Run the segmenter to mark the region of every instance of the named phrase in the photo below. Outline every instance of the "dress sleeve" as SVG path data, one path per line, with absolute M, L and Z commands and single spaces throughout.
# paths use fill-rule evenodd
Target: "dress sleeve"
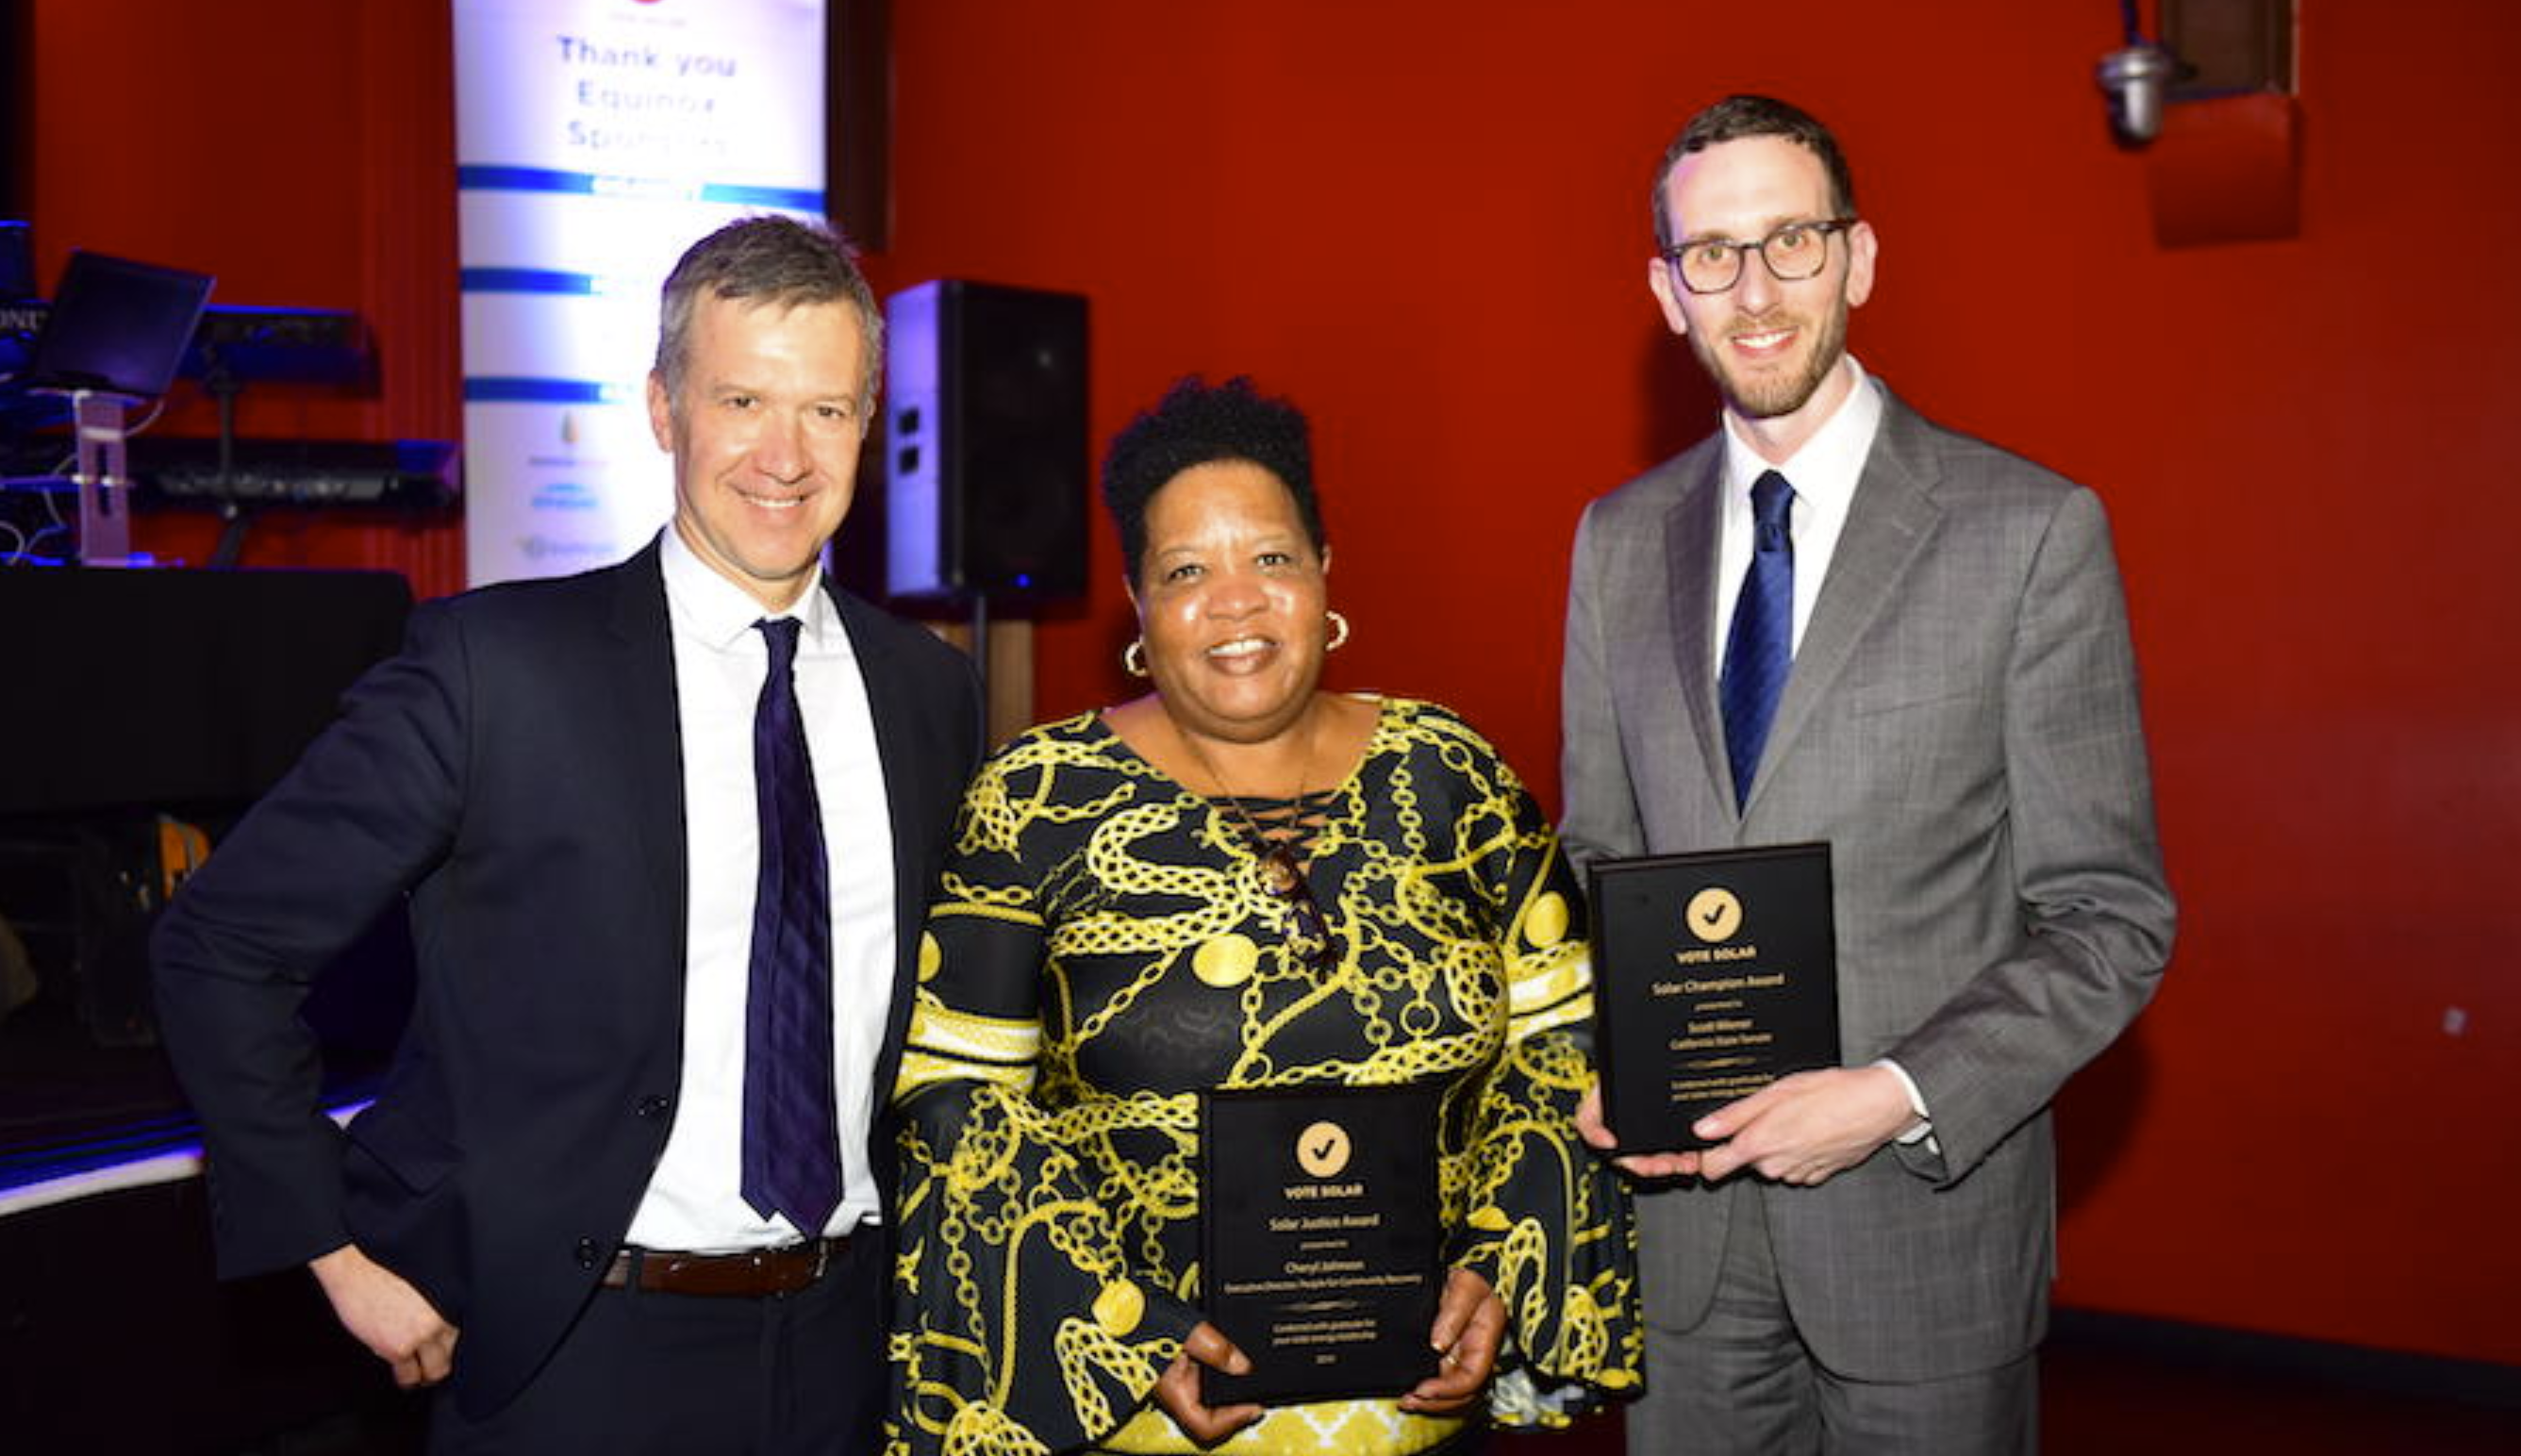
M 969 794 L 921 952 L 918 989 L 895 1097 L 901 1165 L 890 1353 L 892 1391 L 888 1456 L 961 1451 L 1068 1451 L 1108 1433 L 1136 1412 L 1199 1316 L 1132 1269 L 1103 1203 L 1113 1175 L 1096 1165 L 1091 1140 L 1071 1138 L 1033 1095 L 1042 1033 L 1039 1007 L 1045 929 L 1039 898 L 1042 869 L 1027 862 L 1023 818 L 1009 807 L 1040 790 L 1022 766 L 1022 742 L 983 771 Z
M 1583 905 L 1571 868 L 1538 805 L 1500 764 L 1496 790 L 1482 796 L 1480 881 L 1495 912 L 1494 931 L 1508 982 L 1508 1038 L 1502 1056 L 1478 1086 L 1471 1141 L 1472 1167 L 1455 1263 L 1486 1276 L 1506 1306 L 1510 1347 L 1490 1393 L 1490 1418 L 1506 1427 L 1557 1426 L 1608 1396 L 1635 1391 L 1642 1358 L 1631 1210 L 1627 1187 L 1576 1133 L 1574 1113 L 1593 1074 L 1590 1055 L 1591 982 Z

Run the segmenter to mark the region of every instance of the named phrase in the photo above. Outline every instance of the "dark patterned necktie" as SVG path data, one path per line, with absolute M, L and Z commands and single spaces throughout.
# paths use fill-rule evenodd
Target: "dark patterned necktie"
M 1781 475 L 1768 470 L 1754 483 L 1755 549 L 1730 626 L 1719 684 L 1726 748 L 1738 808 L 1747 801 L 1778 701 L 1792 662 L 1793 551 L 1789 521 L 1794 492 Z
M 760 848 L 748 985 L 741 1195 L 758 1214 L 784 1214 L 806 1238 L 820 1237 L 839 1200 L 841 1181 L 834 1090 L 830 916 L 827 864 L 811 767 L 795 690 L 794 663 L 802 623 L 791 617 L 756 622 L 768 642 L 768 670 L 758 701 L 755 730 L 755 759 Z

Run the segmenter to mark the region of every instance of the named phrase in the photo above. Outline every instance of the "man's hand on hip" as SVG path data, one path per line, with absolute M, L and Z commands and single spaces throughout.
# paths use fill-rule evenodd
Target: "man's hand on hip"
M 349 1244 L 310 1261 L 309 1267 L 322 1286 L 342 1326 L 391 1367 L 397 1385 L 406 1388 L 436 1384 L 447 1377 L 458 1333 L 416 1288 Z

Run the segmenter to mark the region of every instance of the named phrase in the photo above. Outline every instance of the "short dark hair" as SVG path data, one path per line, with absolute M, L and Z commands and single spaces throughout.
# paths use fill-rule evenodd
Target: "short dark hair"
M 1651 197 L 1655 232 L 1659 249 L 1668 252 L 1675 244 L 1664 194 L 1671 173 L 1683 158 L 1723 142 L 1768 135 L 1789 140 L 1812 152 L 1823 165 L 1831 187 L 1833 211 L 1840 216 L 1856 216 L 1856 199 L 1850 167 L 1832 132 L 1813 116 L 1791 104 L 1764 96 L 1739 94 L 1722 99 L 1696 114 L 1668 147 L 1655 175 Z
M 834 226 L 767 213 L 739 219 L 699 240 L 684 252 L 664 284 L 655 370 L 676 407 L 689 356 L 689 331 L 695 307 L 703 296 L 791 306 L 846 301 L 857 309 L 868 353 L 863 404 L 872 400 L 883 370 L 883 318 L 867 282 L 857 265 L 855 250 Z
M 1146 543 L 1146 516 L 1152 498 L 1179 474 L 1198 466 L 1224 461 L 1249 461 L 1275 476 L 1289 491 L 1304 528 L 1318 553 L 1326 542 L 1311 475 L 1308 424 L 1301 410 L 1285 399 L 1260 395 L 1247 376 L 1212 387 L 1195 374 L 1176 381 L 1156 405 L 1138 415 L 1112 439 L 1103 461 L 1101 486 L 1105 505 L 1118 528 L 1128 581 L 1139 585 Z

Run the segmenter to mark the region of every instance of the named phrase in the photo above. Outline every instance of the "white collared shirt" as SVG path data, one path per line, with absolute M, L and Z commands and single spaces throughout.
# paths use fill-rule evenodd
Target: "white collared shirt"
M 699 559 L 670 524 L 663 533 L 663 559 L 678 702 L 689 883 L 681 1081 L 670 1136 L 628 1231 L 628 1242 L 644 1248 L 718 1251 L 794 1242 L 802 1233 L 843 1233 L 877 1216 L 880 1206 L 867 1155 L 867 1139 L 895 955 L 894 867 L 891 822 L 866 685 L 836 605 L 821 586 L 819 569 L 791 612 L 802 623 L 795 675 L 827 851 L 831 894 L 836 1093 L 844 1185 L 842 1201 L 825 1230 L 797 1231 L 782 1217 L 756 1215 L 741 1197 L 741 1146 L 747 991 L 759 845 L 754 764 L 754 720 L 768 662 L 760 604 Z
M 1798 652 L 1883 417 L 1882 395 L 1853 355 L 1845 355 L 1840 366 L 1851 372 L 1854 387 L 1816 432 L 1785 462 L 1774 465 L 1761 457 L 1742 434 L 1729 411 L 1724 417 L 1726 438 L 1714 650 L 1719 670 L 1735 605 L 1749 569 L 1756 524 L 1750 493 L 1760 476 L 1772 468 L 1785 478 L 1795 493 L 1789 526 L 1794 548 L 1793 645 Z M 1883 1058 L 1872 1064 L 1890 1069 L 1902 1083 L 1916 1120 L 1897 1136 L 1898 1143 L 1931 1142 L 1931 1117 L 1915 1080 L 1895 1059 Z
M 1719 539 L 1718 607 L 1713 625 L 1715 661 L 1720 664 L 1737 599 L 1750 567 L 1755 527 L 1750 492 L 1759 476 L 1774 468 L 1795 491 L 1789 526 L 1794 548 L 1793 644 L 1798 651 L 1882 419 L 1881 393 L 1852 355 L 1844 355 L 1840 366 L 1852 372 L 1854 387 L 1818 431 L 1784 463 L 1773 465 L 1762 458 L 1741 434 L 1729 410 L 1724 417 L 1723 506 Z

